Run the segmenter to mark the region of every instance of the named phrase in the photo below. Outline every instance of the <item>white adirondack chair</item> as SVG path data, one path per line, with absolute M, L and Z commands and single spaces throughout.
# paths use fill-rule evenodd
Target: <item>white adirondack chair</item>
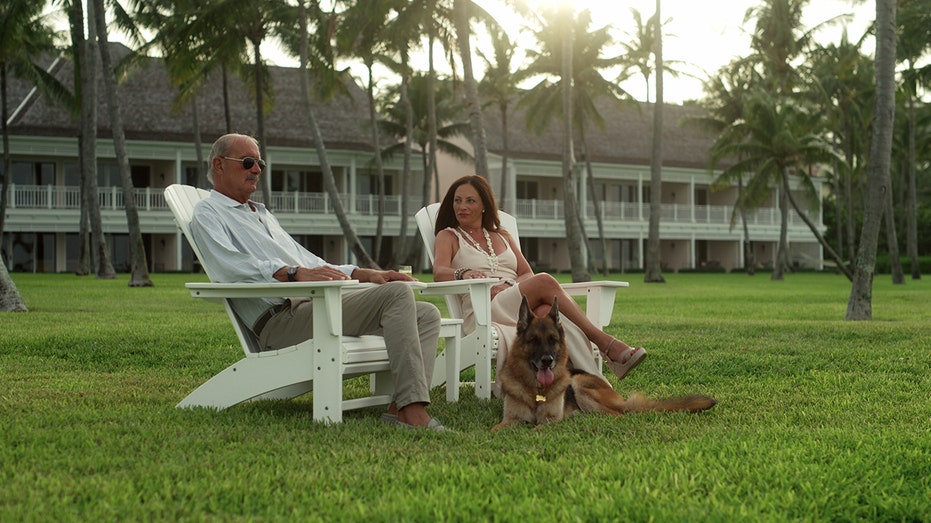
M 222 303 L 228 315 L 242 347 L 245 357 L 222 371 L 192 392 L 176 406 L 182 408 L 201 406 L 224 409 L 242 402 L 263 399 L 288 399 L 313 391 L 313 420 L 340 423 L 344 410 L 390 404 L 394 385 L 383 338 L 376 336 L 351 337 L 342 335 L 342 318 L 341 297 L 344 290 L 358 288 L 359 282 L 355 280 L 333 282 L 255 283 L 186 283 L 192 296 Z M 258 298 L 263 297 L 310 297 L 314 299 L 314 327 L 312 340 L 279 350 L 260 352 L 257 340 L 249 327 L 238 316 L 229 303 L 230 298 Z M 190 224 L 195 204 L 209 195 L 208 191 L 184 185 L 174 184 L 165 189 L 165 199 L 178 225 L 199 260 L 204 260 L 190 235 Z M 372 376 L 372 396 L 347 400 L 343 399 L 343 380 L 367 374 Z M 458 353 L 460 322 L 446 320 L 441 329 L 441 335 L 454 355 Z M 205 266 L 205 272 L 210 276 L 212 268 Z M 414 288 L 427 286 L 423 284 L 413 284 Z M 452 379 L 458 382 L 458 374 Z
M 497 332 L 493 327 L 490 315 L 490 291 L 472 287 L 470 291 L 476 322 L 476 329 L 471 333 L 464 335 L 461 343 L 459 371 L 475 366 L 476 379 L 475 388 L 476 395 L 481 398 L 490 398 L 492 382 L 492 364 L 495 360 L 498 345 Z M 628 282 L 610 281 L 594 281 L 592 282 L 562 284 L 563 289 L 571 296 L 582 296 L 586 298 L 584 308 L 587 317 L 600 329 L 611 323 L 617 288 L 630 286 Z M 440 204 L 434 203 L 419 210 L 415 217 L 422 240 L 431 262 L 434 263 L 435 223 Z M 499 210 L 500 225 L 509 232 L 519 245 L 519 235 L 516 217 Z M 445 296 L 446 304 L 452 318 L 462 319 L 463 315 L 457 297 L 452 293 Z M 592 353 L 599 369 L 603 368 L 600 352 L 592 345 Z M 434 386 L 438 385 L 437 381 L 452 373 L 448 370 L 444 373 L 434 373 Z M 437 367 L 451 365 L 441 353 L 437 359 Z M 497 284 L 495 279 L 487 287 Z

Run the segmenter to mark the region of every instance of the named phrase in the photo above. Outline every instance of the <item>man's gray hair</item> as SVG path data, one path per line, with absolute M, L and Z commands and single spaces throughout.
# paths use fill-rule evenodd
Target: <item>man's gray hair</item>
M 231 143 L 237 139 L 244 138 L 250 140 L 258 147 L 258 141 L 254 138 L 250 136 L 236 133 L 231 133 L 222 136 L 215 141 L 212 147 L 208 158 L 207 175 L 207 179 L 212 185 L 214 182 L 214 159 L 220 157 L 225 157 L 231 155 Z

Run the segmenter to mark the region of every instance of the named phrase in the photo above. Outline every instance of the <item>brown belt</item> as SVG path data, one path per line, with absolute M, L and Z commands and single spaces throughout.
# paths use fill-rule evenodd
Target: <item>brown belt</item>
M 272 307 L 268 309 L 257 319 L 253 325 L 252 330 L 256 337 L 259 337 L 262 331 L 270 319 L 290 306 L 290 302 L 286 300 L 284 303 Z

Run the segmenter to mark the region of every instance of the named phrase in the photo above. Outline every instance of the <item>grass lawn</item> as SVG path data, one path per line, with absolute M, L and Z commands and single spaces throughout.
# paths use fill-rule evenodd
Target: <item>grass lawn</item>
M 519 425 L 493 435 L 489 429 L 500 419 L 501 401 L 478 401 L 465 386 L 460 403 L 448 404 L 442 389 L 435 390 L 431 412 L 456 433 L 399 430 L 379 423 L 377 408 L 349 412 L 341 425 L 326 426 L 310 421 L 311 398 L 244 405 L 223 411 L 174 409 L 176 402 L 242 354 L 222 307 L 192 298 L 182 284 L 203 277 L 180 274 L 153 274 L 154 288 L 128 288 L 126 274 L 111 282 L 65 275 L 12 274 L 30 312 L 0 315 L 0 521 L 149 521 L 154 520 L 437 521 L 931 521 L 931 283 L 927 278 L 894 287 L 886 275 L 875 278 L 872 322 L 844 322 L 850 284 L 842 277 L 824 274 L 788 274 L 783 282 L 771 282 L 767 274 L 666 274 L 667 284 L 643 284 L 641 274 L 627 275 L 632 287 L 620 290 L 610 333 L 649 349 L 649 359 L 615 388 L 658 396 L 697 392 L 715 396 L 720 404 L 704 414 L 642 414 L 618 419 L 586 414 L 538 430 Z M 351 394 L 368 387 L 362 378 L 348 385 Z

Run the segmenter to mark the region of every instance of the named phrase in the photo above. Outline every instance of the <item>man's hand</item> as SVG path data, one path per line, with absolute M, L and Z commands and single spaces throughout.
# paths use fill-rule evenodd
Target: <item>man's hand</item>
M 418 281 L 410 275 L 391 270 L 380 270 L 357 268 L 352 272 L 352 277 L 362 282 L 368 282 L 378 284 L 382 284 L 391 281 Z
M 351 279 L 344 272 L 329 266 L 321 266 L 314 268 L 299 267 L 295 275 L 295 281 L 325 281 L 346 280 Z M 287 281 L 287 274 L 286 276 L 287 266 L 276 272 L 275 277 L 280 281 Z

